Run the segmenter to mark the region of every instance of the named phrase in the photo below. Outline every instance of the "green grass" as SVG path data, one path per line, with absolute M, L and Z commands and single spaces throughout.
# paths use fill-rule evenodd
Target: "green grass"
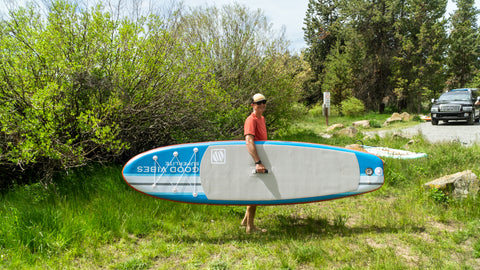
M 326 122 L 326 117 L 322 115 L 322 112 L 315 107 L 298 122 L 294 123 L 293 128 L 296 130 L 308 130 L 316 134 L 325 133 L 328 127 L 337 124 L 343 124 L 345 127 L 352 126 L 352 123 L 361 120 L 369 120 L 371 128 L 360 128 L 361 131 L 373 131 L 382 128 L 382 130 L 391 130 L 405 128 L 420 123 L 415 119 L 419 118 L 412 115 L 412 121 L 405 121 L 395 122 L 388 126 L 383 127 L 384 122 L 392 115 L 390 114 L 382 114 L 371 112 L 359 117 L 347 116 L 342 117 L 335 114 L 328 117 L 328 126 Z
M 181 204 L 151 198 L 135 191 L 126 185 L 121 176 L 121 166 L 113 165 L 105 167 L 95 166 L 79 169 L 57 177 L 48 189 L 39 184 L 16 188 L 2 197 L 0 207 L 0 268 L 17 269 L 223 269 L 477 269 L 480 264 L 480 200 L 471 198 L 460 201 L 445 198 L 442 194 L 423 190 L 422 184 L 441 176 L 469 169 L 480 175 L 480 164 L 477 160 L 480 152 L 480 146 L 465 147 L 457 143 L 431 145 L 420 137 L 414 137 L 415 143 L 409 145 L 409 150 L 427 152 L 428 158 L 413 160 L 385 159 L 385 185 L 377 191 L 360 196 L 318 203 L 280 206 L 259 207 L 257 214 L 257 226 L 268 229 L 266 233 L 246 235 L 240 223 L 246 208 L 234 206 L 216 206 Z M 364 138 L 360 134 L 354 138 L 334 136 L 328 140 L 320 136 L 317 130 L 307 127 L 315 122 L 308 117 L 289 130 L 278 131 L 273 137 L 278 140 L 294 140 L 343 146 Z M 410 139 L 399 137 L 377 137 L 366 138 L 364 144 L 403 148 Z M 379 115 L 378 122 L 382 122 L 389 116 Z M 356 119 L 345 119 L 348 125 Z

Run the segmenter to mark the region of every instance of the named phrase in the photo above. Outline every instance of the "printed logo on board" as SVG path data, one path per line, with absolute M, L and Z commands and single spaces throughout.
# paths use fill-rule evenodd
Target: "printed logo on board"
M 225 164 L 226 162 L 226 150 L 224 149 L 212 149 L 211 152 L 211 163 L 214 164 Z

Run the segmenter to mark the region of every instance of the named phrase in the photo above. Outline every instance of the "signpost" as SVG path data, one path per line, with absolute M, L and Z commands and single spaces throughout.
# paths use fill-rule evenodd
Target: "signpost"
M 330 92 L 324 92 L 323 95 L 323 106 L 324 114 L 326 118 L 326 126 L 328 126 L 328 117 L 330 105 Z

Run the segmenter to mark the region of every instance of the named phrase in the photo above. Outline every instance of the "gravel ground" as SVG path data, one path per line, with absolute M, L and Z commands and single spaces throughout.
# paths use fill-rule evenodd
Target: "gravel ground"
M 458 141 L 467 146 L 471 145 L 475 143 L 480 143 L 480 124 L 476 123 L 473 125 L 469 125 L 464 122 L 453 122 L 445 123 L 441 122 L 436 126 L 432 125 L 431 122 L 426 122 L 415 126 L 400 130 L 378 132 L 379 136 L 384 136 L 390 133 L 399 133 L 409 137 L 416 135 L 421 133 L 427 141 L 434 143 L 441 142 Z

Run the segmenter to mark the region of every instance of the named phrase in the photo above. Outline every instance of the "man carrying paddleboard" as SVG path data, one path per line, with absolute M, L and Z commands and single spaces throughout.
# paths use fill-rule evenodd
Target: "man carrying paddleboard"
M 265 173 L 266 169 L 261 160 L 256 150 L 255 141 L 262 141 L 267 140 L 267 131 L 265 121 L 263 114 L 266 108 L 266 103 L 267 101 L 264 95 L 257 93 L 251 98 L 251 105 L 254 111 L 246 118 L 244 126 L 244 133 L 247 149 L 252 158 L 255 163 L 257 173 Z M 266 230 L 258 228 L 254 224 L 254 219 L 256 211 L 256 206 L 247 206 L 247 208 L 244 219 L 242 221 L 242 226 L 246 226 L 246 233 L 257 232 L 265 232 Z

